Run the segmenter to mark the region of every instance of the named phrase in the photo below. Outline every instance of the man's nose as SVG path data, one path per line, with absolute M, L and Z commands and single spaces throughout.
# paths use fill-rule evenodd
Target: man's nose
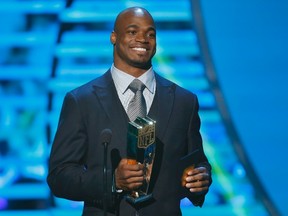
M 146 34 L 142 33 L 138 33 L 136 36 L 136 41 L 143 42 L 141 43 L 147 42 L 147 38 Z

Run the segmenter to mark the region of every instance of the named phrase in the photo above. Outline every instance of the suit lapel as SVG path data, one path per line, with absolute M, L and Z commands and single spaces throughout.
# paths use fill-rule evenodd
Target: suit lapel
M 156 97 L 153 102 L 151 109 L 151 118 L 155 117 L 156 123 L 156 131 L 157 137 L 161 140 L 162 140 L 166 130 L 172 110 L 174 101 L 174 91 L 175 85 L 171 82 L 161 77 L 155 73 L 156 83 Z M 154 112 L 156 107 L 156 113 Z
M 118 97 L 116 89 L 111 75 L 110 71 L 108 71 L 94 83 L 95 93 L 98 97 L 99 101 L 102 105 L 104 111 L 110 120 L 111 122 L 112 127 L 111 129 L 113 134 L 114 134 L 118 133 L 115 136 L 120 138 L 122 143 L 126 142 L 125 141 L 126 136 L 122 135 L 127 133 L 127 126 L 128 118 L 124 109 Z

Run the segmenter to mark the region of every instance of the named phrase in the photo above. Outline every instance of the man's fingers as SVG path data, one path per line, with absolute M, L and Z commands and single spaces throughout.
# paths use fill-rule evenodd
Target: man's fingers
M 131 190 L 135 189 L 139 187 L 143 184 L 144 178 L 144 173 L 143 168 L 145 167 L 141 164 L 135 163 L 135 161 L 130 161 L 127 159 L 122 159 L 119 164 L 116 170 L 115 171 L 115 179 L 117 188 L 120 188 L 126 190 Z
M 135 189 L 139 187 L 143 184 L 144 177 L 142 176 L 138 177 L 133 177 L 125 178 L 121 178 L 118 180 L 118 184 L 120 187 L 121 188 L 127 190 L 131 190 Z
M 202 193 L 207 192 L 209 188 L 208 189 L 208 185 L 207 187 L 195 188 L 190 188 L 189 191 L 195 193 Z
M 207 171 L 208 170 L 204 167 L 198 167 L 194 168 L 194 169 L 189 171 L 188 174 L 189 175 L 194 175 L 200 173 L 206 173 Z
M 135 160 L 127 159 L 122 159 L 119 164 L 118 167 L 122 168 L 121 169 L 133 171 L 143 170 L 144 166 L 144 165 L 139 163 Z
M 144 174 L 143 170 L 139 170 L 135 171 L 131 170 L 133 171 L 129 170 L 125 170 L 127 171 L 123 172 L 118 176 L 123 179 L 128 179 L 136 177 L 139 177 L 144 178 Z

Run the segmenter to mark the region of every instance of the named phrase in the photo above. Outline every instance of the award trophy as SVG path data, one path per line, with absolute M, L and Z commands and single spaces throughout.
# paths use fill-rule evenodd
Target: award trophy
M 144 164 L 144 178 L 143 185 L 139 188 L 135 190 L 130 192 L 126 197 L 127 201 L 128 201 L 134 204 L 137 203 L 148 200 L 148 199 L 152 198 L 152 194 L 148 194 L 149 185 L 151 176 L 155 153 L 156 144 L 155 143 L 155 126 L 156 122 L 150 118 L 146 116 L 147 117 L 137 117 L 133 122 L 129 122 L 128 126 L 127 143 L 127 155 L 129 164 L 135 164 L 139 163 Z

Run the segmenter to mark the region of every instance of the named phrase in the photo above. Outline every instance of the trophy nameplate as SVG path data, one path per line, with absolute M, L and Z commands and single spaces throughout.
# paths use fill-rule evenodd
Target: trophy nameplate
M 152 198 L 152 194 L 148 194 L 150 180 L 155 154 L 155 150 L 156 146 L 155 142 L 156 138 L 155 131 L 156 122 L 150 118 L 146 116 L 147 117 L 137 117 L 133 122 L 129 122 L 128 126 L 127 143 L 127 151 L 128 163 L 133 164 L 140 163 L 144 165 L 144 178 L 143 185 L 139 188 L 135 190 L 130 192 L 126 197 L 127 200 L 132 203 L 138 203 Z

